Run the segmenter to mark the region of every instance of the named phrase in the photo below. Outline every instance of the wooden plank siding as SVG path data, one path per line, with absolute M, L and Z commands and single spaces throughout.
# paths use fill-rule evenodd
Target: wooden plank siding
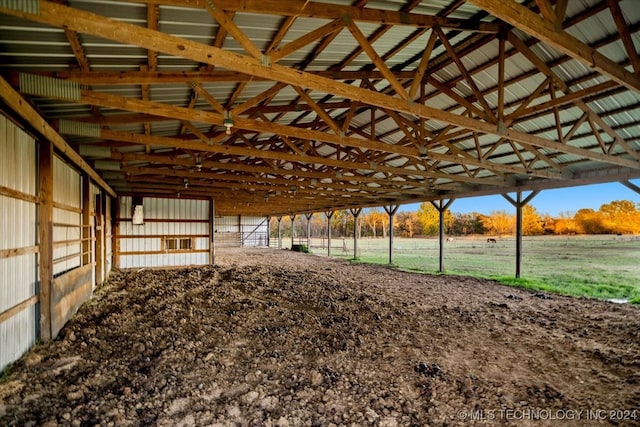
M 92 290 L 93 264 L 88 264 L 70 271 L 61 276 L 57 277 L 53 280 L 51 299 L 52 312 L 51 315 L 51 323 L 52 337 L 56 337 L 62 328 L 82 304 L 92 296 Z

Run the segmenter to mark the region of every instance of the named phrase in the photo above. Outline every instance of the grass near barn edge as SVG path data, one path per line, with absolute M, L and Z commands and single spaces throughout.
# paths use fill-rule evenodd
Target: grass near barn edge
M 444 251 L 445 274 L 462 275 L 491 279 L 507 285 L 542 292 L 606 300 L 624 300 L 640 306 L 640 236 L 586 236 L 560 237 L 554 236 L 525 238 L 523 244 L 523 256 L 521 268 L 521 278 L 515 280 L 515 239 L 511 237 L 499 238 L 496 244 L 486 244 L 486 237 L 459 238 L 445 244 Z M 394 246 L 394 267 L 403 270 L 433 274 L 438 272 L 439 260 L 437 239 L 396 239 Z M 332 252 L 336 256 L 363 263 L 388 264 L 388 239 L 363 239 L 358 243 L 360 256 L 353 260 L 352 240 L 345 239 L 346 249 L 341 239 L 341 250 Z M 322 254 L 322 248 L 313 248 L 312 252 Z

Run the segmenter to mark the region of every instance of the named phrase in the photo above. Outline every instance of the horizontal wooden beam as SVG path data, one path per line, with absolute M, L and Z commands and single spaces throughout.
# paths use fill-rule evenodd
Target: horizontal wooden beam
M 5 249 L 0 249 L 0 259 L 8 258 L 22 255 L 27 254 L 34 254 L 39 252 L 39 245 L 33 245 L 31 246 L 17 248 Z
M 324 3 L 305 0 L 245 0 L 241 1 L 233 0 L 215 0 L 215 6 L 226 11 L 296 17 L 308 17 L 333 20 L 348 16 L 353 20 L 383 25 L 397 25 L 419 27 L 429 27 L 437 26 L 445 28 L 485 33 L 498 33 L 500 26 L 495 24 L 484 22 L 474 23 L 458 19 L 400 11 L 353 6 L 330 3 Z M 206 8 L 208 0 L 153 0 L 154 3 L 162 5 L 198 8 Z M 147 3 L 149 0 L 129 0 L 127 1 Z
M 282 125 L 276 123 L 239 117 L 233 117 L 233 127 L 261 133 L 270 133 L 308 140 L 325 142 L 368 150 L 373 150 L 415 157 L 419 157 L 418 148 L 384 143 L 377 141 L 351 137 L 298 127 Z M 224 115 L 219 113 L 192 109 L 154 102 L 122 97 L 105 93 L 83 90 L 78 102 L 105 107 L 117 108 L 140 113 L 149 113 L 173 119 L 192 121 L 196 121 L 213 125 L 223 126 Z
M 120 141 L 144 145 L 155 145 L 188 150 L 196 152 L 227 154 L 238 156 L 247 156 L 315 165 L 324 165 L 356 171 L 361 170 L 368 170 L 372 172 L 370 163 L 340 160 L 332 158 L 281 152 L 270 150 L 262 150 L 255 148 L 234 146 L 217 144 L 209 145 L 197 140 L 191 140 L 114 131 L 101 129 L 101 137 L 109 140 Z M 453 175 L 435 171 L 425 170 L 414 170 L 405 168 L 376 165 L 376 171 L 391 174 L 395 176 L 420 176 L 426 178 L 476 183 L 480 182 L 500 186 L 509 185 L 508 181 L 502 179 L 486 178 L 477 178 L 466 175 Z
M 195 170 L 196 176 L 200 176 L 199 169 L 220 171 L 245 172 L 254 176 L 261 175 L 306 178 L 305 185 L 311 185 L 309 180 L 314 179 L 318 181 L 317 186 L 326 185 L 321 180 L 331 178 L 331 183 L 346 186 L 353 182 L 364 183 L 374 183 L 379 185 L 383 188 L 395 188 L 399 185 L 422 185 L 419 181 L 409 180 L 402 182 L 358 174 L 343 174 L 342 179 L 331 176 L 326 171 L 322 172 L 309 171 L 294 169 L 276 168 L 251 164 L 244 162 L 224 162 L 203 160 L 200 166 L 195 165 L 193 158 L 181 158 L 174 156 L 155 154 L 131 153 L 113 153 L 111 158 L 127 162 L 146 162 L 150 164 L 177 165 Z M 218 174 L 212 174 L 214 178 L 225 180 L 225 177 Z M 127 167 L 123 167 L 123 171 L 127 171 Z M 163 169 L 159 169 L 160 175 Z
M 33 71 L 34 74 L 74 81 L 84 85 L 159 85 L 180 83 L 191 84 L 191 82 L 212 84 L 217 83 L 223 84 L 233 82 L 268 81 L 271 79 L 249 75 L 241 72 L 220 70 L 204 71 L 184 71 L 180 72 L 164 71 L 120 71 L 116 72 L 71 70 L 67 71 L 43 72 Z M 336 80 L 353 80 L 370 79 L 375 80 L 385 78 L 380 71 L 374 70 L 350 71 L 338 70 L 340 71 L 308 71 L 312 74 Z M 406 80 L 413 79 L 416 74 L 412 71 L 393 71 L 393 76 L 399 80 Z M 17 85 L 17 72 L 10 72 L 7 79 Z
M 41 1 L 39 16 L 9 9 L 0 9 L 4 13 L 47 24 L 66 28 L 133 45 L 225 68 L 229 70 L 248 73 L 252 75 L 303 87 L 376 106 L 469 129 L 477 132 L 496 135 L 541 148 L 546 148 L 598 161 L 631 168 L 640 168 L 640 162 L 622 157 L 605 154 L 541 138 L 511 129 L 502 129 L 498 126 L 468 117 L 461 116 L 425 105 L 414 103 L 387 95 L 278 65 L 265 66 L 261 60 L 244 56 L 170 35 L 140 27 L 60 5 Z
M 18 304 L 0 313 L 0 323 L 1 323 L 11 318 L 20 312 L 38 303 L 39 301 L 39 295 L 34 295 Z

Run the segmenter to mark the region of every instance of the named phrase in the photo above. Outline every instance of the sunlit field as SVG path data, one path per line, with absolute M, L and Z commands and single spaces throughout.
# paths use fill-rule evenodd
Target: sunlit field
M 597 298 L 629 300 L 640 303 L 640 236 L 591 235 L 587 236 L 548 236 L 524 237 L 520 280 L 515 280 L 515 237 L 496 238 L 496 243 L 487 243 L 487 236 L 457 237 L 444 243 L 444 269 L 446 274 L 475 276 L 495 279 L 501 282 L 542 291 Z M 438 238 L 418 239 L 394 238 L 394 248 L 393 265 L 400 269 L 437 274 L 439 266 Z M 389 238 L 360 238 L 358 242 L 357 262 L 389 264 Z M 354 260 L 353 238 L 333 238 L 331 256 Z M 311 253 L 321 255 L 327 255 L 327 239 L 311 239 Z M 284 249 L 291 246 L 291 238 L 282 241 Z M 306 238 L 296 239 L 296 243 L 306 244 Z

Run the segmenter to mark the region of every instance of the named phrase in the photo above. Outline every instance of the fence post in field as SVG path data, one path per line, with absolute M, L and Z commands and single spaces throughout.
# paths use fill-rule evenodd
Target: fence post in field
M 444 244 L 444 215 L 446 210 L 447 210 L 454 200 L 455 199 L 450 199 L 445 202 L 444 200 L 431 201 L 431 204 L 436 208 L 439 213 L 439 271 L 440 273 L 444 272 L 444 258 L 443 254 Z
M 384 210 L 386 211 L 389 216 L 389 264 L 393 266 L 393 223 L 394 217 L 400 205 L 390 205 L 388 206 L 384 206 Z
M 358 259 L 359 258 L 358 253 L 358 235 L 359 229 L 358 218 L 361 212 L 362 212 L 362 208 L 358 208 L 354 209 L 350 209 L 350 211 L 354 218 L 354 259 Z
M 533 191 L 522 200 L 522 191 L 517 191 L 515 200 L 507 194 L 501 195 L 516 208 L 516 268 L 515 277 L 520 279 L 521 271 L 522 247 L 522 208 L 530 202 L 540 191 Z
M 335 212 L 336 211 L 328 211 L 324 213 L 327 219 L 327 256 L 330 257 L 331 255 L 331 220 Z

